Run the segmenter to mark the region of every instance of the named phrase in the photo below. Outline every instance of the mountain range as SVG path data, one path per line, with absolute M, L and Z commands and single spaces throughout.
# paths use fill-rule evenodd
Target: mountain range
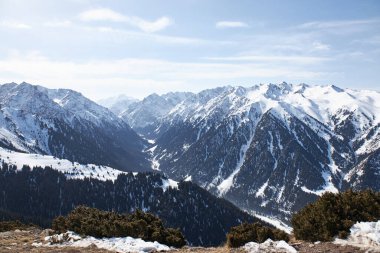
M 80 179 L 80 170 L 85 171 L 84 175 L 90 175 L 92 166 L 99 166 L 97 179 L 104 176 L 108 180 L 106 170 L 158 172 L 175 181 L 192 181 L 216 196 L 227 199 L 241 209 L 263 218 L 277 219 L 288 225 L 291 214 L 327 191 L 336 192 L 351 188 L 380 190 L 380 91 L 343 89 L 333 85 L 323 86 L 312 86 L 305 84 L 292 85 L 284 82 L 277 84 L 261 84 L 250 87 L 228 86 L 205 90 L 198 93 L 176 92 L 161 95 L 153 94 L 139 101 L 124 96 L 98 101 L 108 109 L 86 98 L 76 91 L 62 89 L 50 89 L 25 83 L 18 84 L 12 83 L 0 86 L 0 147 L 19 154 L 6 159 L 7 153 L 0 153 L 7 163 L 28 155 L 23 153 L 35 154 L 38 159 L 66 159 L 64 164 L 92 164 L 88 166 L 76 166 L 77 170 L 66 170 L 60 165 L 55 168 Z
M 325 86 L 294 85 L 283 82 L 279 84 L 262 84 L 249 87 L 222 87 L 202 91 L 196 94 L 182 93 L 176 94 L 178 103 L 169 107 L 164 98 L 170 94 L 161 96 L 153 95 L 133 105 L 134 110 L 149 111 L 156 116 L 145 120 L 143 125 L 131 125 L 140 135 L 153 140 L 147 151 L 151 153 L 153 168 L 176 180 L 186 179 L 191 180 L 218 196 L 226 198 L 242 209 L 247 211 L 276 217 L 287 222 L 291 214 L 326 191 L 336 192 L 350 188 L 358 189 L 369 188 L 380 191 L 380 93 L 375 91 L 343 89 L 333 85 Z M 118 116 L 129 122 L 136 122 L 133 113 L 124 116 L 128 109 Z M 165 114 L 155 113 L 162 102 Z M 156 100 L 147 105 L 145 100 Z
M 91 163 L 108 166 L 127 171 L 142 171 L 149 170 L 149 159 L 142 151 L 147 143 L 142 139 L 121 119 L 105 108 L 86 98 L 76 91 L 64 89 L 50 89 L 25 83 L 18 84 L 14 83 L 0 85 L 0 146 L 9 149 L 16 151 L 49 155 L 82 163 Z

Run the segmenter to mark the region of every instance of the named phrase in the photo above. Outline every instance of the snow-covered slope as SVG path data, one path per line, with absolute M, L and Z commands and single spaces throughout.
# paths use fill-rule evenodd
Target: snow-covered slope
M 18 84 L 14 83 L 0 85 L 0 146 L 10 149 L 26 152 L 52 155 L 82 163 L 93 163 L 111 166 L 126 170 L 149 170 L 149 165 L 146 157 L 142 152 L 145 143 L 126 123 L 107 109 L 82 96 L 79 92 L 65 89 L 50 89 L 25 83 Z
M 278 84 L 262 84 L 249 87 L 221 87 L 190 95 L 159 119 L 159 124 L 152 121 L 145 123 L 153 127 L 151 138 L 155 141 L 148 149 L 152 154 L 155 169 L 159 169 L 175 179 L 189 178 L 203 187 L 230 200 L 243 209 L 289 217 L 291 213 L 326 191 L 336 192 L 350 187 L 361 188 L 369 187 L 377 189 L 380 184 L 380 169 L 378 165 L 380 110 L 380 92 L 375 91 L 344 89 L 331 85 L 327 86 L 311 86 L 304 84 L 293 85 L 286 83 Z
M 153 94 L 147 97 L 140 101 L 137 101 L 132 103 L 128 102 L 123 104 L 122 103 L 118 103 L 115 105 L 109 106 L 105 106 L 110 109 L 129 124 L 130 126 L 141 134 L 149 138 L 153 123 L 155 124 L 173 108 L 174 106 L 188 98 L 193 93 L 183 92 L 173 92 L 162 95 Z M 116 109 L 116 105 L 118 108 Z
M 115 181 L 119 175 L 131 173 L 132 172 L 126 172 L 112 168 L 107 166 L 91 164 L 82 164 L 64 159 L 60 159 L 54 156 L 35 154 L 15 152 L 15 151 L 5 149 L 0 147 L 0 163 L 4 163 L 15 166 L 19 171 L 25 165 L 31 168 L 38 167 L 44 168 L 48 167 L 59 172 L 64 174 L 68 179 L 95 179 L 103 181 Z M 155 186 L 162 188 L 164 192 L 169 189 L 178 189 L 178 182 L 168 178 L 162 177 L 162 183 Z M 138 175 L 137 171 L 132 173 L 134 176 Z
M 29 166 L 30 168 L 37 167 L 43 167 L 41 168 L 49 167 L 62 173 L 68 178 L 82 179 L 87 178 L 91 178 L 100 180 L 104 181 L 109 180 L 114 181 L 121 174 L 126 172 L 114 169 L 110 167 L 92 164 L 81 164 L 64 159 L 60 159 L 53 156 L 36 154 L 22 153 L 0 148 L 0 163 L 4 162 L 10 165 L 13 165 L 20 169 L 25 165 Z M 166 184 L 164 189 L 167 188 Z

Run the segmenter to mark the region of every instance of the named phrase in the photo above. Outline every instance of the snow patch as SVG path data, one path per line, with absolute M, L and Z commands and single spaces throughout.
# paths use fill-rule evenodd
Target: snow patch
M 171 179 L 162 179 L 162 188 L 164 192 L 170 187 L 170 188 L 174 189 L 178 189 L 178 182 Z
M 191 145 L 187 143 L 185 144 L 184 144 L 182 149 L 184 153 L 185 152 L 189 149 L 189 148 Z
M 284 241 L 283 240 L 279 241 L 273 241 L 270 239 L 268 239 L 263 243 L 250 242 L 241 247 L 249 253 L 253 253 L 272 252 L 277 252 L 280 250 L 281 252 L 292 253 L 297 253 L 297 250 Z
M 159 169 L 160 165 L 159 160 L 155 159 L 157 158 L 155 156 L 152 160 L 151 168 L 154 170 L 160 171 L 160 167 Z
M 257 190 L 259 191 L 257 191 L 255 196 L 258 197 L 264 197 L 264 193 L 268 185 L 269 180 L 268 180 Z
M 330 173 L 325 171 L 322 172 L 322 177 L 324 178 L 325 182 L 325 184 L 322 189 L 318 190 L 311 190 L 304 186 L 301 187 L 301 190 L 307 193 L 308 193 L 320 196 L 324 193 L 327 192 L 338 193 L 339 191 L 334 185 L 332 182 L 332 178 Z
M 269 217 L 258 214 L 252 211 L 247 211 L 250 213 L 261 220 L 270 224 L 281 230 L 285 231 L 286 233 L 291 234 L 291 233 L 293 230 L 292 228 L 284 223 L 278 219 L 274 217 Z
M 380 220 L 376 222 L 359 222 L 353 225 L 350 230 L 350 236 L 345 240 L 339 239 L 335 239 L 334 243 L 344 245 L 349 245 L 376 250 L 370 252 L 380 251 Z
M 155 140 L 151 139 L 147 139 L 148 143 L 151 144 L 155 144 Z
M 46 244 L 33 245 L 35 246 L 60 247 L 77 247 L 86 248 L 92 245 L 96 245 L 98 248 L 118 252 L 123 253 L 132 252 L 136 252 L 140 253 L 144 252 L 167 251 L 171 248 L 161 243 L 155 242 L 148 242 L 138 238 L 137 239 L 130 237 L 124 237 L 102 238 L 100 239 L 89 236 L 83 238 L 74 232 L 69 231 L 65 233 L 49 236 L 45 238 Z

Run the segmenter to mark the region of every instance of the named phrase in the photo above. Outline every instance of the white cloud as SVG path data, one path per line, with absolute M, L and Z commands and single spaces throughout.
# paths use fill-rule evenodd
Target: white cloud
M 305 81 L 326 76 L 326 73 L 308 70 L 301 65 L 297 66 L 286 64 L 274 64 L 270 61 L 266 64 L 246 62 L 242 63 L 188 62 L 180 62 L 152 59 L 144 59 L 128 58 L 116 60 L 101 60 L 84 62 L 62 61 L 56 61 L 45 57 L 36 52 L 25 54 L 15 53 L 9 57 L 0 61 L 0 83 L 14 81 L 18 82 L 25 81 L 54 88 L 64 87 L 77 90 L 94 99 L 129 92 L 129 96 L 142 97 L 153 92 L 161 93 L 178 90 L 198 91 L 207 88 L 234 83 L 240 85 L 247 81 L 251 83 L 255 81 L 260 82 L 267 80 L 295 80 Z
M 138 28 L 143 31 L 148 33 L 155 32 L 162 30 L 173 24 L 173 21 L 169 18 L 165 16 L 161 17 L 154 21 L 150 21 L 134 16 L 127 16 L 109 9 L 105 8 L 95 9 L 85 11 L 80 14 L 79 17 L 82 21 L 104 21 L 123 22 Z
M 170 18 L 163 16 L 165 17 L 162 17 L 153 22 L 147 21 L 138 17 L 130 17 L 128 23 L 130 23 L 132 25 L 136 26 L 145 32 L 154 32 L 162 30 L 171 25 L 173 22 Z
M 239 21 L 220 21 L 216 23 L 216 27 L 219 28 L 241 28 L 248 27 L 250 26 L 246 23 Z
M 102 8 L 100 9 L 93 9 L 85 11 L 79 14 L 79 18 L 84 21 L 106 21 L 123 22 L 127 20 L 127 17 L 121 14 L 110 9 Z
M 2 21 L 4 22 L 0 22 L 0 26 L 7 27 L 5 28 L 18 29 L 30 29 L 31 27 L 31 26 L 24 23 L 12 21 Z

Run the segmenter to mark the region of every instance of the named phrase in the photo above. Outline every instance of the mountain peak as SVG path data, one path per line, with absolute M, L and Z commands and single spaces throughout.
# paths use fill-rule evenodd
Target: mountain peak
M 106 108 L 99 105 L 84 96 L 80 93 L 69 89 L 50 89 L 24 82 L 19 84 L 12 83 L 0 86 L 0 101 L 1 105 L 0 116 L 0 146 L 25 152 L 32 152 L 42 154 L 48 154 L 80 162 L 95 163 L 106 165 L 113 165 L 118 168 L 126 169 L 147 170 L 149 166 L 145 156 L 142 152 L 144 141 L 129 127 L 127 123 L 120 119 Z

